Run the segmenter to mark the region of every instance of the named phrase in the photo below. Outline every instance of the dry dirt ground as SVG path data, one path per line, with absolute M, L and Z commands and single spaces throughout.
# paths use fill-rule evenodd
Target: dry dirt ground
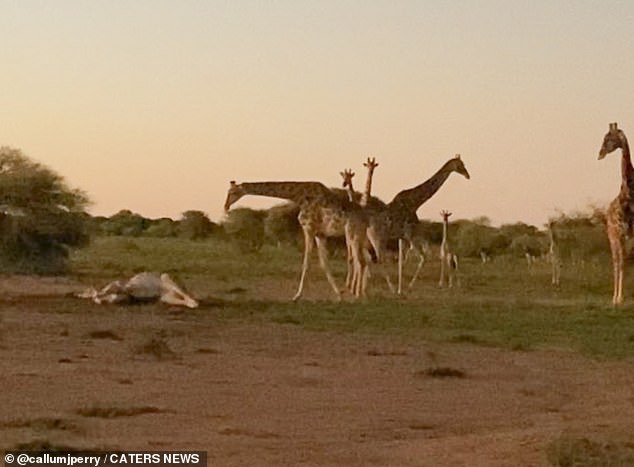
M 600 362 L 561 350 L 514 352 L 466 344 L 431 344 L 379 336 L 308 332 L 292 325 L 229 322 L 216 319 L 214 306 L 184 311 L 159 305 L 101 307 L 62 296 L 74 286 L 62 280 L 15 284 L 0 280 L 0 365 L 2 388 L 0 395 L 0 449 L 46 446 L 97 449 L 150 450 L 208 450 L 208 466 L 354 465 L 363 466 L 514 466 L 547 465 L 547 446 L 563 436 L 608 440 L 631 440 L 634 429 L 634 362 Z M 463 377 L 432 377 L 424 371 L 434 366 L 463 371 Z M 6 294 L 17 285 L 30 292 L 22 295 Z

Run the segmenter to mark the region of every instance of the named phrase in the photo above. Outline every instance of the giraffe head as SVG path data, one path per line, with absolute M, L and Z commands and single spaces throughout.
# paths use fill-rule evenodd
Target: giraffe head
M 598 158 L 599 160 L 603 159 L 606 155 L 614 151 L 619 148 L 623 148 L 623 144 L 624 136 L 622 130 L 619 129 L 616 122 L 609 124 L 609 130 L 604 137 L 604 138 L 599 154 Z
M 346 169 L 342 172 L 340 172 L 340 176 L 341 175 L 343 180 L 342 183 L 342 187 L 344 188 L 348 188 L 348 187 L 352 189 L 352 180 L 355 174 L 351 169 Z
M 228 212 L 231 206 L 241 198 L 245 193 L 241 186 L 234 181 L 230 181 L 230 185 L 224 206 L 224 212 Z
M 442 210 L 440 213 L 442 217 L 444 222 L 448 222 L 449 217 L 453 214 L 452 213 L 445 210 Z
M 370 158 L 369 156 L 366 161 L 366 162 L 363 163 L 364 167 L 368 168 L 370 172 L 373 172 L 375 168 L 379 166 L 374 157 Z
M 462 175 L 467 179 L 470 179 L 470 175 L 465 166 L 461 158 L 460 154 L 456 154 L 454 158 L 449 161 L 449 166 L 451 170 Z

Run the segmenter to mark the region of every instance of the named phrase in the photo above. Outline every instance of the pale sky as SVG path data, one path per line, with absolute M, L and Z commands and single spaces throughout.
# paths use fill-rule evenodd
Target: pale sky
M 598 150 L 610 122 L 616 121 L 634 143 L 634 1 L 480 0 L 467 1 L 343 0 L 180 1 L 0 0 L 0 144 L 17 148 L 66 177 L 70 185 L 86 190 L 94 202 L 90 212 L 107 216 L 126 208 L 148 217 L 179 217 L 184 210 L 200 209 L 218 222 L 229 181 L 312 180 L 339 187 L 341 169 L 353 168 L 357 188 L 362 190 L 366 175 L 361 163 L 371 155 L 381 164 L 375 171 L 374 193 L 387 202 L 399 191 L 425 181 L 448 159 L 459 152 L 472 176 L 469 182 L 456 174 L 418 211 L 419 217 L 439 220 L 440 209 L 452 210 L 455 218 L 490 217 L 495 224 L 522 221 L 540 226 L 558 210 L 582 209 L 590 203 L 606 204 L 617 194 L 620 181 L 619 153 L 597 162 Z M 237 205 L 262 208 L 280 201 L 246 196 Z

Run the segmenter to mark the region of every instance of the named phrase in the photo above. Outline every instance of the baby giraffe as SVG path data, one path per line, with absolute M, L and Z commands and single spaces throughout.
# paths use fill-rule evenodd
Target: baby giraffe
M 361 252 L 364 256 L 364 262 L 365 266 L 362 271 L 359 271 L 354 268 L 354 253 L 350 245 L 347 245 L 347 266 L 346 287 L 349 291 L 353 292 L 358 289 L 365 290 L 367 285 L 367 280 L 369 276 L 369 271 L 367 265 L 372 260 L 368 257 L 367 250 L 367 245 L 364 245 Z M 350 203 L 358 203 L 355 200 L 355 193 L 352 180 L 355 174 L 351 169 L 347 169 L 340 173 L 343 180 L 341 185 L 347 190 L 348 199 Z
M 440 251 L 441 270 L 440 274 L 439 287 L 445 287 L 443 286 L 453 287 L 453 283 L 458 267 L 458 259 L 452 250 L 448 240 L 448 220 L 452 213 L 444 210 L 440 213 L 443 219 L 443 236 Z

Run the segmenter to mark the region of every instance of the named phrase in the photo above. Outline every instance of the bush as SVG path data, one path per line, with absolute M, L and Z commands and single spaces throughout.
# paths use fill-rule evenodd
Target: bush
M 89 216 L 84 212 L 89 202 L 87 197 L 82 191 L 68 187 L 62 177 L 46 167 L 29 159 L 19 150 L 2 146 L 0 150 L 0 269 L 11 272 L 59 273 L 65 268 L 69 248 L 88 244 Z
M 100 229 L 102 233 L 106 235 L 127 236 L 140 236 L 148 225 L 149 221 L 140 215 L 132 212 L 129 210 L 125 209 L 120 211 L 101 224 Z
M 231 240 L 244 252 L 251 252 L 260 250 L 264 243 L 264 221 L 267 211 L 255 210 L 248 208 L 238 208 L 230 211 L 227 215 L 227 219 L 223 225 L 226 233 Z
M 144 234 L 145 236 L 161 238 L 176 237 L 179 231 L 179 223 L 174 221 L 170 218 L 162 218 L 150 221 L 150 225 L 145 229 Z
M 286 203 L 281 205 L 275 206 L 268 210 L 264 219 L 264 232 L 267 239 L 272 243 L 276 245 L 286 244 L 297 245 L 302 239 L 302 230 L 297 218 L 299 213 L 299 207 L 293 203 Z
M 193 240 L 208 238 L 213 232 L 217 230 L 218 226 L 210 220 L 206 214 L 201 211 L 194 210 L 190 210 L 182 213 L 182 218 L 179 223 L 179 232 L 182 237 Z

